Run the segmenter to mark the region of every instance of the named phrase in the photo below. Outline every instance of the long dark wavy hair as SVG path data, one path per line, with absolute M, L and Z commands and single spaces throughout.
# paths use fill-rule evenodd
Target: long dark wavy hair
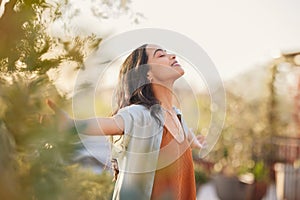
M 116 109 L 113 114 L 117 113 L 119 109 L 134 104 L 142 105 L 151 110 L 151 114 L 155 119 L 159 121 L 157 114 L 154 109 L 150 109 L 152 106 L 160 104 L 160 103 L 154 95 L 153 88 L 152 90 L 152 85 L 148 78 L 148 74 L 150 67 L 147 63 L 148 61 L 148 56 L 146 50 L 147 44 L 144 44 L 133 51 L 126 59 L 123 63 L 120 70 L 118 84 L 115 94 L 117 105 Z
M 120 70 L 118 84 L 114 95 L 117 104 L 116 108 L 113 113 L 113 115 L 117 113 L 119 109 L 120 109 L 133 104 L 142 105 L 149 109 L 151 116 L 153 116 L 160 126 L 162 126 L 162 122 L 160 120 L 158 116 L 158 109 L 160 109 L 160 106 L 154 106 L 156 105 L 160 105 L 160 103 L 155 96 L 153 91 L 151 82 L 148 78 L 148 73 L 151 67 L 147 64 L 148 60 L 148 56 L 146 50 L 147 44 L 144 44 L 133 51 L 126 59 L 122 65 Z M 112 164 L 114 171 L 114 180 L 116 180 L 119 173 L 119 170 L 117 164 Z M 115 138 L 112 136 L 110 141 L 114 144 L 121 140 L 122 136 Z M 112 153 L 112 163 L 117 163 L 117 162 Z

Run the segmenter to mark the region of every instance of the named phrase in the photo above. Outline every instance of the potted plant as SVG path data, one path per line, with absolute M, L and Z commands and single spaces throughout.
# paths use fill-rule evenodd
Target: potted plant
M 254 176 L 254 189 L 252 195 L 252 199 L 255 200 L 261 200 L 264 196 L 266 193 L 269 182 L 269 169 L 263 161 L 257 161 L 255 165 L 252 170 L 252 172 Z

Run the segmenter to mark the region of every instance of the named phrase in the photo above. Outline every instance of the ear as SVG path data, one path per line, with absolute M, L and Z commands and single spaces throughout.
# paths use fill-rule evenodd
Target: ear
M 147 73 L 147 77 L 150 82 L 154 81 L 153 80 L 153 77 L 151 72 L 150 71 Z

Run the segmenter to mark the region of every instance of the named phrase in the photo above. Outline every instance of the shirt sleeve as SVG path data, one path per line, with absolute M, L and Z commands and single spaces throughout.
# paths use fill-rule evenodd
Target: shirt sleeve
M 120 109 L 116 115 L 115 116 L 117 117 L 121 117 L 124 123 L 124 133 L 125 135 L 131 133 L 133 128 L 134 122 L 134 112 L 133 114 L 129 107 L 125 107 L 125 108 Z

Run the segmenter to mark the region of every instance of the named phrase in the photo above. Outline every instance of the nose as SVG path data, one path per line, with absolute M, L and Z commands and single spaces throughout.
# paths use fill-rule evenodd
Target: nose
M 171 59 L 175 59 L 176 57 L 176 55 L 174 54 L 169 54 L 169 58 Z

